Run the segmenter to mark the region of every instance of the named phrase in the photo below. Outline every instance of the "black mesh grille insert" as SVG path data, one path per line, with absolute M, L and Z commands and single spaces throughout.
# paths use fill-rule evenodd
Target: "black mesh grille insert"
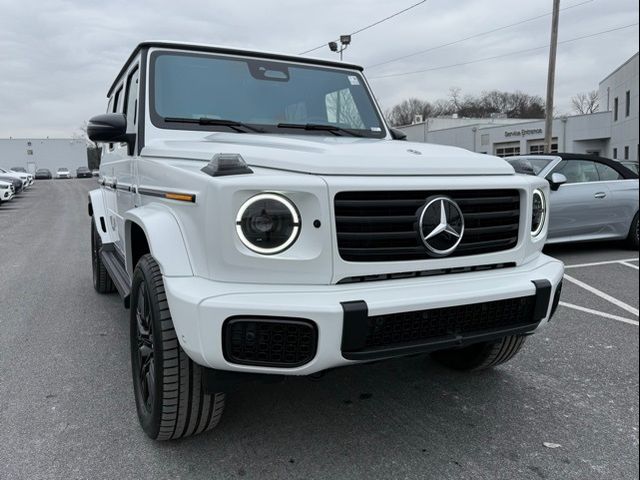
M 226 321 L 223 328 L 224 348 L 224 356 L 231 363 L 260 366 L 291 367 L 300 366 L 312 360 L 315 355 L 317 346 L 317 331 L 315 325 L 311 321 L 293 319 L 247 318 L 233 318 Z
M 535 323 L 533 315 L 536 296 L 518 298 L 458 306 L 369 317 L 365 344 L 365 348 L 375 348 L 450 338 L 452 337 L 484 333 L 523 326 Z
M 418 233 L 418 213 L 429 197 L 443 195 L 451 198 L 459 205 L 464 217 L 465 229 L 462 241 L 456 250 L 449 256 L 465 256 L 506 250 L 517 246 L 520 210 L 520 195 L 517 189 L 504 190 L 433 191 L 383 191 L 341 192 L 337 194 L 334 201 L 338 247 L 340 255 L 344 260 L 358 262 L 412 260 L 431 258 Z

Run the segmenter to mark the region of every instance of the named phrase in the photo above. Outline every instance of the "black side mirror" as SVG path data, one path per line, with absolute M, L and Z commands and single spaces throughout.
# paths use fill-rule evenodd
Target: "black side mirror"
M 403 131 L 393 128 L 388 129 L 390 130 L 391 135 L 394 140 L 406 140 L 407 136 Z
M 121 113 L 109 113 L 98 115 L 91 118 L 87 127 L 87 134 L 90 140 L 97 142 L 107 142 L 111 143 L 128 142 L 127 131 L 127 123 L 126 116 Z
M 553 173 L 547 177 L 548 182 L 550 183 L 550 187 L 552 191 L 557 191 L 560 187 L 560 186 L 564 184 L 568 181 L 565 175 L 561 173 Z

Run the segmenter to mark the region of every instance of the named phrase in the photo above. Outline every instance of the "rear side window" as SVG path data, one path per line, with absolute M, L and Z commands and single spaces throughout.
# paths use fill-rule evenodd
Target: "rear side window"
M 561 173 L 566 176 L 568 183 L 582 183 L 599 181 L 600 179 L 596 166 L 596 162 L 585 160 L 562 160 L 554 170 L 554 173 Z
M 139 78 L 139 70 L 137 67 L 129 76 L 127 80 L 126 105 L 125 113 L 127 117 L 127 129 L 128 133 L 134 133 L 137 121 L 138 88 Z
M 609 166 L 601 163 L 596 163 L 596 167 L 601 181 L 606 181 L 621 180 L 623 177 L 616 170 Z
M 122 112 L 123 110 L 123 102 L 122 93 L 123 89 L 121 86 L 116 92 L 114 96 L 113 108 L 113 113 Z

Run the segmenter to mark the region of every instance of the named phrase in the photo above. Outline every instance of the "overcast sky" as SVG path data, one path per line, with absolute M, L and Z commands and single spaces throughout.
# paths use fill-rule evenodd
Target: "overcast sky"
M 86 0 L 0 0 L 0 137 L 69 137 L 91 116 L 105 111 L 107 88 L 131 51 L 141 40 L 160 39 L 199 42 L 297 54 L 369 24 L 413 4 L 419 0 L 346 0 L 331 2 L 308 0 L 169 1 L 115 0 L 102 1 Z M 460 87 L 465 95 L 490 89 L 519 90 L 544 97 L 548 48 L 487 61 L 404 76 L 377 78 L 386 75 L 441 67 L 543 46 L 549 43 L 550 16 L 420 55 L 364 70 L 383 109 L 411 96 L 431 100 L 446 97 L 451 86 Z M 416 8 L 354 36 L 345 54 L 346 61 L 369 66 L 550 12 L 553 0 L 428 0 Z M 596 89 L 600 80 L 638 51 L 638 26 L 558 46 L 556 104 L 558 113 L 570 112 L 570 97 L 577 92 Z M 594 0 L 561 13 L 559 40 L 567 40 L 638 22 L 638 0 Z M 337 56 L 324 47 L 311 55 L 329 58 Z M 561 0 L 562 9 L 586 0 Z

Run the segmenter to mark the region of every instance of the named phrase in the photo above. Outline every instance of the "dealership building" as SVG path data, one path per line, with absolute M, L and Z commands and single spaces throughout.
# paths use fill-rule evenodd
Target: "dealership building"
M 639 93 L 639 73 L 638 52 L 632 57 L 602 80 L 599 85 L 600 111 L 592 114 L 561 117 L 553 121 L 552 151 L 593 154 L 620 160 L 639 160 L 639 125 L 638 121 Z M 545 129 L 544 120 L 450 118 L 445 122 L 429 119 L 399 128 L 405 132 L 408 140 L 456 146 L 477 152 L 502 156 L 543 152 Z
M 53 139 L 47 138 L 0 138 L 0 167 L 10 168 L 21 167 L 32 173 L 39 168 L 48 168 L 53 174 L 58 168 L 65 167 L 73 172 L 80 166 L 87 166 L 87 146 L 84 139 L 64 138 Z

